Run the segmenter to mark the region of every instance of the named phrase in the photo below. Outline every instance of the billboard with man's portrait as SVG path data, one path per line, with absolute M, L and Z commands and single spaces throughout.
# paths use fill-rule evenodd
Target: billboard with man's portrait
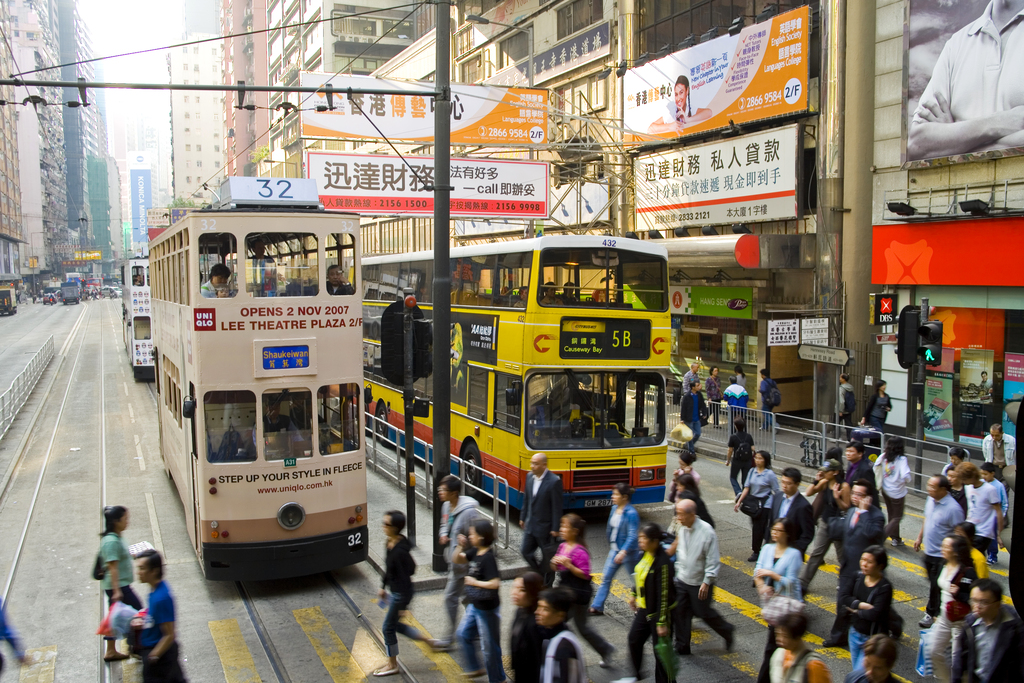
M 905 32 L 907 94 L 904 104 L 904 164 L 919 166 L 938 161 L 966 161 L 1024 154 L 1024 0 L 909 0 L 908 26 Z

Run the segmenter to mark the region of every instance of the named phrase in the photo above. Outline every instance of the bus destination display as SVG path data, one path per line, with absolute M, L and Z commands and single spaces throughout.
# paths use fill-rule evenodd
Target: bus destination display
M 625 359 L 636 360 L 647 360 L 650 355 L 650 322 L 646 320 L 606 320 L 584 319 L 563 319 L 560 327 L 559 350 L 561 358 Z

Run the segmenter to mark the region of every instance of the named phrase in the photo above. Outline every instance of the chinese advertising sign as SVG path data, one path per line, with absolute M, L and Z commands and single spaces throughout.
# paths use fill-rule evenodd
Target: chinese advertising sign
M 327 209 L 366 214 L 382 214 L 431 215 L 434 207 L 433 191 L 424 187 L 434 184 L 433 157 L 405 157 L 407 164 L 397 156 L 344 154 L 308 152 L 306 166 L 308 175 L 316 180 L 321 200 Z M 450 202 L 452 215 L 471 216 L 545 218 L 549 215 L 548 196 L 550 168 L 549 163 L 457 158 L 451 160 L 450 173 L 453 190 Z
M 714 224 L 792 219 L 798 217 L 797 196 L 797 165 L 800 151 L 799 126 L 795 125 L 699 146 L 673 149 L 639 157 L 634 166 L 637 225 L 643 229 L 669 229 L 682 226 L 703 226 Z
M 433 141 L 434 127 L 434 97 L 420 94 L 400 95 L 373 95 L 353 94 L 350 101 L 345 88 L 386 88 L 421 93 L 434 90 L 433 83 L 414 83 L 359 76 L 332 76 L 320 73 L 301 73 L 302 87 L 315 87 L 330 84 L 336 91 L 333 96 L 334 110 L 301 112 L 301 135 L 310 137 L 383 140 L 382 133 L 387 139 L 429 143 Z M 546 143 L 548 138 L 546 91 L 492 86 L 454 84 L 451 88 L 451 144 L 510 143 Z M 318 93 L 310 97 L 310 103 L 327 106 L 326 94 Z
M 795 346 L 799 344 L 799 320 L 795 319 L 790 319 L 786 320 L 768 320 L 768 346 Z
M 450 337 L 451 355 L 450 382 L 452 403 L 465 408 L 468 404 L 469 372 L 468 360 L 480 363 L 495 364 L 497 360 L 498 316 L 452 312 Z
M 546 51 L 534 56 L 534 83 L 538 84 L 610 54 L 610 24 L 606 22 L 589 28 L 584 31 L 557 44 Z M 529 75 L 527 69 L 528 58 L 522 62 L 502 70 L 486 81 L 489 85 L 520 86 L 529 83 Z
M 672 286 L 671 286 L 670 288 L 671 314 L 676 315 L 692 315 L 749 319 L 753 319 L 753 289 L 749 287 Z
M 738 124 L 803 112 L 809 107 L 807 91 L 809 55 L 810 9 L 806 6 L 745 28 L 736 36 L 726 35 L 669 55 L 630 70 L 624 78 L 625 104 L 624 125 L 634 141 L 679 137 Z

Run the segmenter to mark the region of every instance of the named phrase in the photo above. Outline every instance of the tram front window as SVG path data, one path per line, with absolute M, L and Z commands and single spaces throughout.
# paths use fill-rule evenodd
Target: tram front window
M 283 297 L 314 296 L 319 292 L 318 277 L 318 244 L 316 235 L 293 233 L 254 233 L 246 236 L 246 288 L 251 297 Z
M 289 458 L 312 457 L 312 396 L 310 390 L 298 388 L 264 392 L 262 397 L 264 444 L 266 461 L 274 461 Z
M 256 460 L 257 456 L 255 427 L 256 423 L 257 407 L 255 394 L 249 391 L 214 391 L 205 393 L 204 402 L 207 460 L 212 463 L 250 462 Z
M 217 234 L 204 234 L 199 237 L 199 271 L 200 293 L 203 298 L 231 298 L 237 294 L 237 257 L 235 236 L 229 233 L 219 233 Z
M 598 373 L 566 370 L 558 373 L 540 373 L 532 375 L 527 382 L 527 441 L 531 448 L 619 448 L 656 445 L 663 441 L 665 432 L 665 416 L 663 407 L 663 381 L 659 374 L 633 371 Z
M 324 455 L 356 450 L 359 448 L 358 414 L 359 410 L 359 384 L 335 384 L 321 387 L 317 393 L 317 416 L 319 435 L 319 452 Z

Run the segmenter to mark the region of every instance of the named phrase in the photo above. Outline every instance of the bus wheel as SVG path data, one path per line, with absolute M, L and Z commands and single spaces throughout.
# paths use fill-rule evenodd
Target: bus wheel
M 482 488 L 482 473 L 481 458 L 479 450 L 474 442 L 468 441 L 464 447 L 461 456 L 464 463 L 464 471 L 467 482 L 478 488 Z
M 375 414 L 375 429 L 379 437 L 387 439 L 388 434 L 387 420 L 388 414 L 387 406 L 382 399 L 378 399 Z

